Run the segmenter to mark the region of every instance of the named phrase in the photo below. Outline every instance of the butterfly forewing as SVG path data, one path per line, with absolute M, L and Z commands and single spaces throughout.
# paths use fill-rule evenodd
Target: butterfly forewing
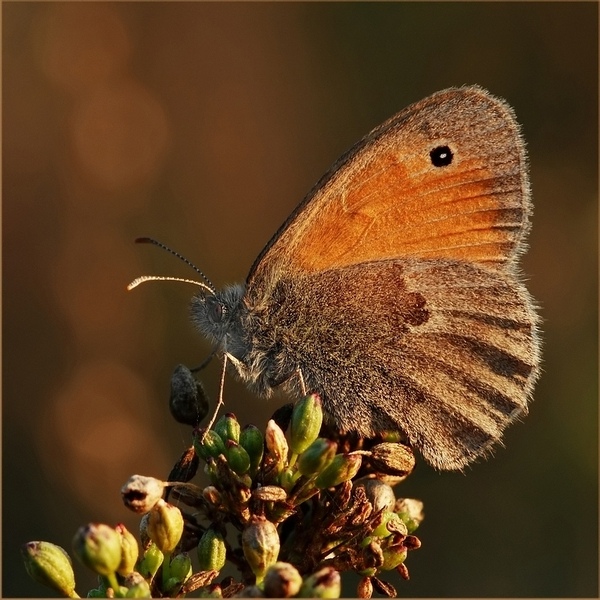
M 509 107 L 479 88 L 471 87 L 442 91 L 398 114 L 368 135 L 334 165 L 269 244 L 251 271 L 249 282 L 264 269 L 312 272 L 375 260 L 402 257 L 449 258 L 502 265 L 514 257 L 527 224 L 530 210 L 524 155 L 517 125 Z M 442 166 L 433 165 L 431 152 L 446 146 L 452 154 L 452 163 Z

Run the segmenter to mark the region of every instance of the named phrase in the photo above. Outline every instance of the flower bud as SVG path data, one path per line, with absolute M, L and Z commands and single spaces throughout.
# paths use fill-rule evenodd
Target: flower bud
M 75 579 L 71 561 L 66 551 L 59 546 L 45 541 L 32 541 L 22 546 L 21 550 L 27 572 L 36 581 L 53 589 L 65 597 L 78 597 L 75 591 Z
M 315 481 L 315 486 L 320 489 L 323 489 L 336 486 L 343 482 L 350 480 L 355 476 L 360 468 L 362 461 L 361 455 L 355 454 L 337 454 L 329 464 L 321 472 L 317 477 Z
M 297 473 L 290 468 L 288 468 L 279 474 L 279 483 L 280 487 L 286 491 L 290 491 L 293 487 L 295 483 Z
M 283 562 L 276 562 L 268 568 L 264 581 L 264 591 L 266 596 L 272 598 L 290 598 L 297 595 L 302 585 L 302 577 L 296 568 L 289 563 Z
M 226 545 L 222 534 L 211 526 L 203 535 L 199 541 L 197 549 L 199 562 L 200 571 L 210 571 L 212 570 L 219 571 L 224 567 L 226 560 Z
M 321 428 L 323 417 L 321 398 L 318 394 L 310 394 L 296 403 L 293 410 L 291 422 L 291 442 L 290 446 L 293 453 L 298 454 L 302 453 L 316 440 Z
M 394 510 L 396 499 L 393 489 L 389 485 L 378 479 L 361 479 L 355 483 L 355 490 L 360 488 L 364 489 L 366 497 L 372 505 L 375 512 L 378 512 L 382 510 L 389 511 Z
M 171 386 L 169 402 L 169 408 L 173 417 L 180 423 L 189 425 L 195 427 L 208 413 L 208 399 L 204 390 L 200 382 L 195 379 L 190 369 L 183 365 L 178 365 L 174 371 L 171 380 Z
M 224 443 L 230 440 L 239 443 L 240 439 L 240 425 L 233 413 L 228 413 L 219 418 L 219 419 L 215 424 L 214 431 L 219 434 Z
M 244 475 L 250 469 L 250 458 L 246 450 L 236 442 L 232 440 L 228 440 L 226 444 L 227 456 L 227 461 L 231 469 L 238 475 Z
M 380 567 L 381 570 L 391 570 L 396 568 L 403 563 L 407 556 L 407 549 L 401 545 L 399 546 L 393 546 L 389 548 L 383 548 L 382 550 L 384 559 L 383 563 Z
M 128 589 L 124 597 L 131 598 L 150 598 L 151 594 L 150 585 L 139 572 L 134 571 L 124 578 L 124 587 Z
M 302 475 L 309 476 L 313 475 L 323 470 L 333 459 L 337 451 L 337 444 L 330 440 L 323 438 L 317 438 L 308 448 L 301 453 L 298 459 L 297 466 L 298 470 Z
M 151 543 L 146 549 L 138 567 L 138 571 L 145 579 L 149 580 L 153 579 L 164 560 L 164 555 L 155 543 Z
M 148 533 L 150 537 L 158 547 L 165 554 L 169 554 L 174 550 L 181 538 L 184 526 L 184 521 L 181 511 L 175 506 L 168 503 L 161 499 L 149 514 L 148 527 Z
M 339 572 L 331 567 L 324 567 L 305 579 L 297 597 L 320 598 L 339 598 L 341 593 L 341 578 Z
M 170 577 L 174 578 L 181 583 L 183 583 L 192 575 L 192 564 L 191 559 L 188 553 L 179 553 L 170 560 L 169 567 L 169 573 Z
M 118 524 L 115 529 L 121 537 L 121 561 L 116 571 L 122 576 L 126 576 L 134 571 L 139 554 L 139 547 L 136 539 L 132 533 L 122 524 Z
M 289 449 L 287 441 L 284 433 L 277 423 L 271 419 L 267 425 L 265 433 L 265 440 L 270 462 L 278 473 L 282 472 L 287 462 L 287 457 Z
M 394 512 L 396 512 L 407 526 L 408 532 L 410 535 L 416 530 L 424 518 L 423 502 L 419 500 L 408 498 L 402 498 L 397 501 L 394 507 Z
M 115 529 L 103 524 L 96 524 L 92 523 L 79 529 L 74 538 L 73 543 L 74 553 L 83 564 L 97 573 L 106 576 L 113 575 L 119 566 L 121 559 L 122 552 L 121 547 L 121 537 Z
M 251 474 L 256 472 L 261 462 L 264 450 L 264 438 L 262 433 L 255 425 L 247 425 L 242 430 L 240 434 L 239 444 L 245 449 L 249 456 L 250 460 L 250 470 Z
M 134 475 L 121 487 L 121 493 L 125 506 L 136 513 L 141 514 L 149 512 L 161 498 L 165 487 L 165 483 L 155 478 L 139 475 Z
M 383 538 L 387 538 L 394 532 L 399 532 L 405 535 L 408 533 L 406 526 L 404 523 L 396 513 L 387 511 L 381 514 L 381 522 L 373 531 L 373 535 Z
M 280 548 L 280 542 L 278 533 L 274 524 L 262 516 L 252 515 L 250 522 L 242 532 L 242 548 L 247 561 L 256 577 L 256 583 L 260 584 L 263 580 L 269 566 L 276 562 Z
M 211 457 L 216 458 L 221 454 L 225 455 L 226 453 L 225 445 L 221 437 L 213 430 L 199 429 L 195 431 L 193 441 L 194 448 L 198 456 L 206 461 Z

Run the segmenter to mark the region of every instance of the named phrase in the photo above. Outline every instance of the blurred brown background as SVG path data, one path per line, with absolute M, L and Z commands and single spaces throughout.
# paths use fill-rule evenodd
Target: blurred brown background
M 533 230 L 523 266 L 544 318 L 544 371 L 529 418 L 511 429 L 494 459 L 474 466 L 466 475 L 437 473 L 422 464 L 399 492 L 424 500 L 428 517 L 419 532 L 424 547 L 409 557 L 410 583 L 391 576 L 402 596 L 598 596 L 597 226 L 598 6 L 594 3 L 401 3 L 397 4 L 3 3 L 3 375 L 3 596 L 43 595 L 47 590 L 29 580 L 20 561 L 19 544 L 41 538 L 69 547 L 77 526 L 94 520 L 138 526 L 120 502 L 119 486 L 134 472 L 163 477 L 190 440 L 190 430 L 173 422 L 167 408 L 170 373 L 176 364 L 198 365 L 209 349 L 188 323 L 188 301 L 195 288 L 181 284 L 150 283 L 128 294 L 124 286 L 139 274 L 195 275 L 183 263 L 153 247 L 133 245 L 134 237 L 152 235 L 183 253 L 219 285 L 243 280 L 256 255 L 295 205 L 336 158 L 365 133 L 404 106 L 444 87 L 477 82 L 512 103 L 528 140 L 535 207 Z M 230 377 L 226 385 L 227 409 L 262 428 L 279 401 L 258 401 Z M 213 396 L 217 387 L 218 365 L 202 376 Z M 79 593 L 85 593 L 93 581 L 78 564 Z

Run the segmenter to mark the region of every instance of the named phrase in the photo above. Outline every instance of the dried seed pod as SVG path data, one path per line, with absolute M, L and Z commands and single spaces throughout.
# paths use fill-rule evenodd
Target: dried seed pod
M 132 475 L 121 489 L 121 493 L 125 506 L 131 510 L 140 514 L 149 512 L 162 497 L 166 483 L 156 478 L 139 475 Z
M 208 398 L 200 382 L 195 379 L 189 368 L 183 365 L 178 365 L 173 372 L 171 379 L 171 386 L 169 402 L 169 408 L 172 415 L 179 423 L 185 424 L 196 427 L 204 417 L 208 414 L 209 408 Z
M 280 541 L 277 529 L 273 523 L 261 516 L 253 515 L 249 523 L 242 532 L 242 546 L 244 555 L 248 563 L 256 577 L 256 583 L 259 584 L 263 581 L 267 570 L 277 560 L 280 548 Z

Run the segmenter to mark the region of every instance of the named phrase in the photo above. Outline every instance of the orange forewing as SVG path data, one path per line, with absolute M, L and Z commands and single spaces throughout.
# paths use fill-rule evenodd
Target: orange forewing
M 454 107 L 452 89 L 436 94 L 400 113 L 369 134 L 334 165 L 276 235 L 254 265 L 249 278 L 256 277 L 267 266 L 274 271 L 317 272 L 375 260 L 405 257 L 455 259 L 501 266 L 517 254 L 529 212 L 528 186 L 518 130 L 510 107 L 478 88 L 469 88 L 469 103 L 463 99 L 459 108 Z M 430 151 L 439 146 L 448 146 L 455 156 L 451 165 L 436 168 L 431 162 Z M 440 102 L 446 102 L 448 107 L 440 107 Z

